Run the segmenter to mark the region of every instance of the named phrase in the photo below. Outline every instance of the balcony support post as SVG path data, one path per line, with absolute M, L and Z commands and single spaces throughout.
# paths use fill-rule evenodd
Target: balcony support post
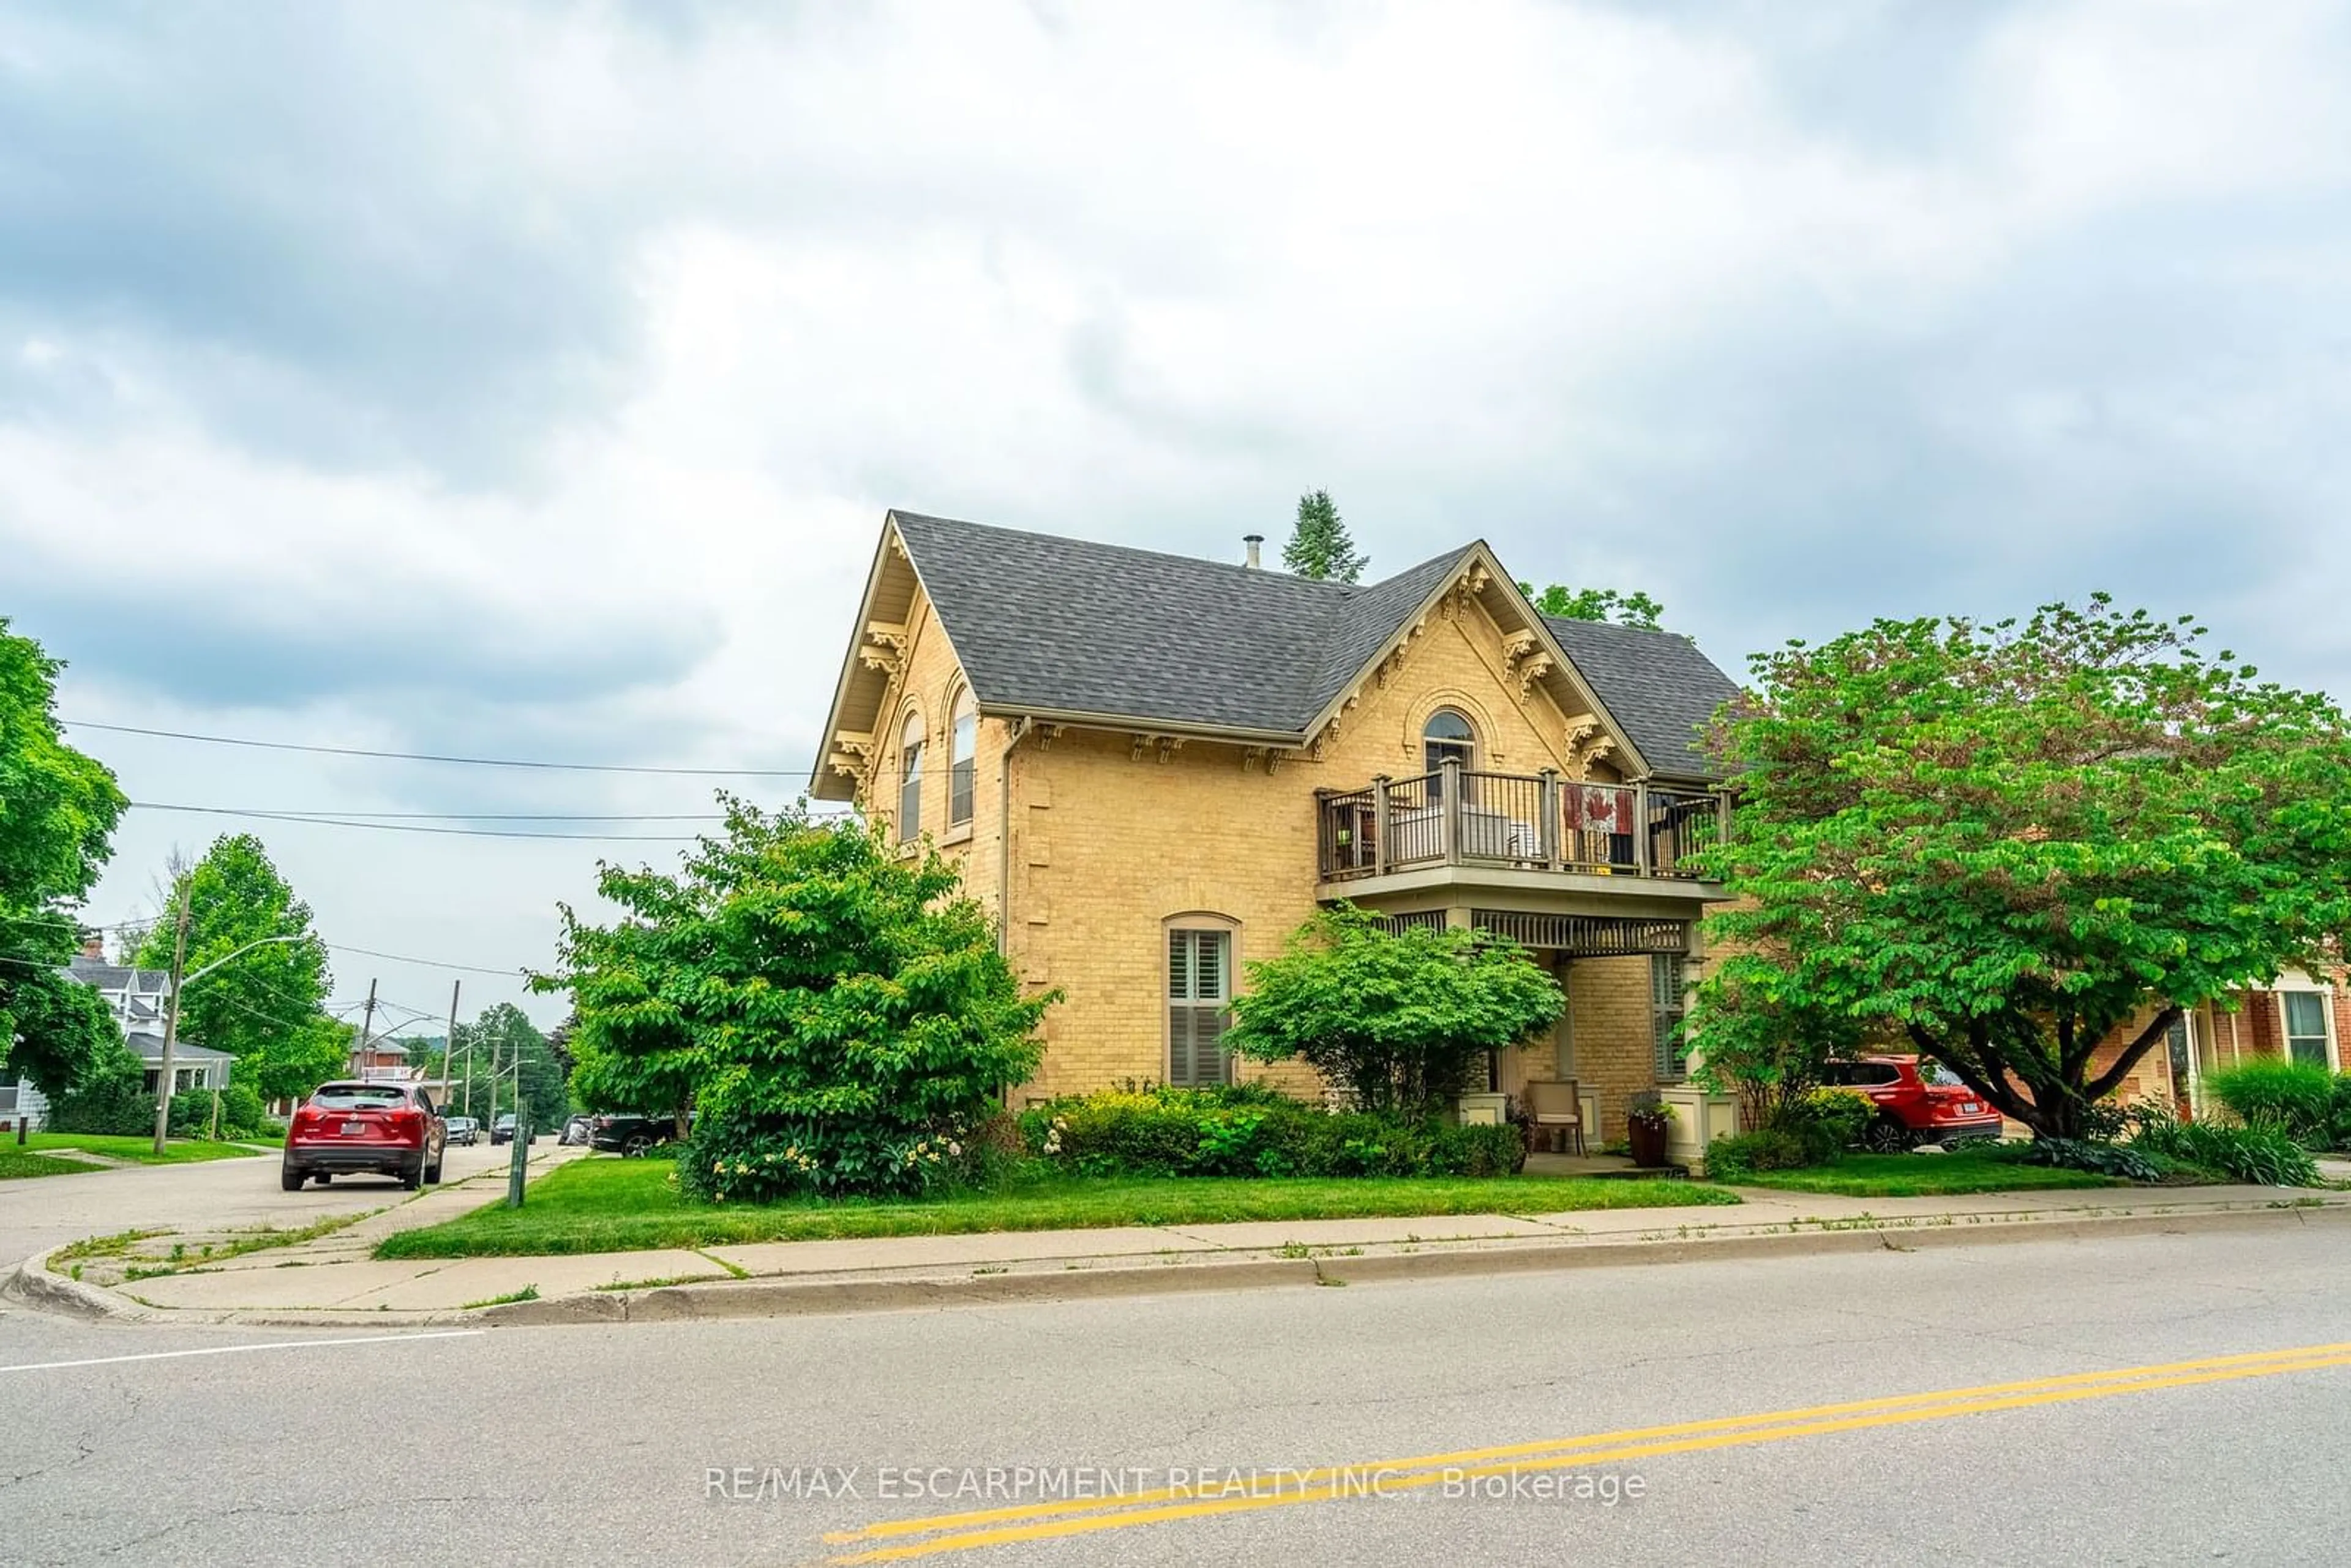
M 1391 836 L 1390 832 L 1392 777 L 1381 773 L 1374 779 L 1374 874 L 1385 874 L 1389 869 Z
M 1539 841 L 1541 856 L 1547 870 L 1561 870 L 1561 851 L 1562 804 L 1560 794 L 1560 774 L 1558 769 L 1547 767 L 1541 770 L 1541 799 Z
M 1646 878 L 1652 874 L 1651 818 L 1649 787 L 1645 780 L 1635 785 L 1635 875 Z
M 1442 760 L 1440 777 L 1443 799 L 1440 815 L 1441 847 L 1444 864 L 1453 865 L 1460 863 L 1460 824 L 1462 800 L 1463 770 L 1458 758 L 1448 756 Z

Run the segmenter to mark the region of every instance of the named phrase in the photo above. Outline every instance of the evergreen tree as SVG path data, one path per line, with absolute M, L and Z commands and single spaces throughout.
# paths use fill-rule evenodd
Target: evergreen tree
M 1360 580 L 1369 559 L 1356 550 L 1329 492 L 1319 489 L 1301 497 L 1293 531 L 1283 550 L 1283 564 L 1290 573 L 1310 579 L 1353 583 Z

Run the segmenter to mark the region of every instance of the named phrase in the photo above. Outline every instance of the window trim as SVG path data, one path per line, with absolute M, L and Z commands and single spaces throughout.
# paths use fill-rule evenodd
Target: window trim
M 1223 990 L 1218 1050 L 1224 1070 L 1220 1083 L 1238 1082 L 1238 1064 L 1229 1050 L 1221 1046 L 1221 1032 L 1230 1027 L 1230 1006 L 1236 993 L 1241 958 L 1241 923 L 1235 918 L 1208 911 L 1189 911 L 1165 917 L 1159 924 L 1158 1003 L 1161 1023 L 1161 1051 L 1162 1081 L 1172 1087 L 1207 1086 L 1196 1078 L 1180 1083 L 1175 1071 L 1176 1022 L 1178 1007 L 1200 1008 L 1198 1001 L 1178 1001 L 1174 995 L 1173 942 L 1179 934 L 1212 935 L 1223 937 Z
M 899 727 L 898 757 L 899 786 L 896 839 L 900 845 L 909 845 L 918 841 L 921 831 L 921 801 L 924 752 L 927 743 L 927 732 L 920 708 L 910 705 Z
M 1420 727 L 1421 761 L 1424 773 L 1435 774 L 1442 771 L 1443 758 L 1431 759 L 1431 747 L 1441 747 L 1459 756 L 1460 765 L 1465 771 L 1475 770 L 1480 747 L 1477 722 L 1458 706 L 1447 703 L 1434 707 L 1424 718 Z M 1430 731 L 1440 719 L 1448 716 L 1458 721 L 1467 734 L 1461 737 L 1432 737 Z
M 2294 1052 L 2295 1040 L 2323 1039 L 2326 1071 L 2340 1073 L 2341 1066 L 2332 987 L 2315 985 L 2304 986 L 2282 986 L 2277 988 L 2281 1050 L 2283 1060 L 2291 1063 L 2298 1060 Z M 2321 1035 L 2295 1034 L 2292 1026 L 2292 1008 L 2289 998 L 2299 995 L 2312 998 L 2319 1010 L 2322 1031 Z
M 1650 977 L 1653 1054 L 1651 1066 L 1656 1080 L 1659 1084 L 1686 1082 L 1688 1075 L 1688 1049 L 1687 1040 L 1677 1041 L 1667 1029 L 1677 1030 L 1687 1019 L 1691 982 L 1688 975 L 1689 960 L 1686 955 L 1657 953 L 1650 955 Z M 1667 988 L 1666 976 L 1670 973 L 1677 994 L 1669 1002 L 1660 994 Z
M 976 803 L 976 768 L 977 724 L 978 720 L 976 700 L 968 685 L 960 685 L 949 702 L 947 827 L 951 830 L 968 827 L 974 821 Z

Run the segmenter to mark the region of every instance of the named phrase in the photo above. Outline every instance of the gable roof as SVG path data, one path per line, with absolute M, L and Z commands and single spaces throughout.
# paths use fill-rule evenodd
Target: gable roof
M 1737 688 L 1684 637 L 1583 622 L 1545 622 L 1517 594 L 1483 542 L 1472 542 L 1369 585 L 1334 584 L 1233 564 L 894 510 L 888 515 L 828 722 L 827 737 L 872 746 L 889 684 L 868 637 L 900 647 L 919 584 L 982 712 L 1157 730 L 1189 730 L 1280 746 L 1302 744 L 1384 650 L 1465 573 L 1505 595 L 1565 664 L 1550 676 L 1576 688 L 1577 709 L 1589 700 L 1635 768 L 1680 778 L 1710 778 L 1719 771 L 1694 746 L 1693 727 Z M 818 795 L 848 798 L 834 768 L 820 768 Z
M 170 970 L 156 968 L 143 968 L 117 965 L 78 955 L 68 962 L 64 970 L 70 978 L 100 990 L 127 990 L 136 994 L 159 995 L 169 989 Z
M 182 1040 L 173 1041 L 172 1050 L 175 1068 L 193 1066 L 214 1061 L 235 1061 L 233 1054 Z M 128 1045 L 142 1061 L 160 1065 L 163 1042 L 162 1037 L 149 1032 L 131 1032 L 126 1038 Z
M 1546 626 L 1656 771 L 1672 777 L 1713 779 L 1724 777 L 1724 769 L 1700 747 L 1698 731 L 1740 688 L 1687 638 L 1677 633 L 1544 616 Z
M 1358 587 L 1134 548 L 1062 538 L 904 512 L 892 513 L 918 575 L 983 708 L 1053 711 L 1292 736 L 1301 733 L 1398 623 L 1441 584 L 1466 551 L 1457 550 L 1376 585 Z

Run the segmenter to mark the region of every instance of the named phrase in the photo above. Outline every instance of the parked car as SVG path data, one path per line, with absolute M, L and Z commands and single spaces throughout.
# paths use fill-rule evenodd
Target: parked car
M 1829 1062 L 1823 1077 L 1827 1084 L 1855 1089 L 1875 1102 L 1879 1113 L 1860 1139 L 1863 1148 L 1880 1153 L 1900 1153 L 1924 1143 L 1951 1144 L 2001 1136 L 2002 1115 L 1948 1070 L 1913 1055 L 1875 1055 L 1853 1061 Z
M 600 1114 L 590 1118 L 590 1141 L 593 1148 L 631 1156 L 641 1155 L 653 1146 L 672 1140 L 675 1134 L 675 1119 L 627 1113 Z
M 515 1139 L 517 1129 L 517 1116 L 512 1113 L 502 1114 L 496 1118 L 491 1126 L 490 1141 L 493 1146 L 509 1144 Z M 536 1144 L 538 1134 L 535 1128 L 531 1133 L 528 1142 L 532 1145 Z
M 411 1190 L 441 1179 L 447 1131 L 429 1086 L 405 1082 L 340 1082 L 320 1085 L 296 1111 L 287 1130 L 281 1167 L 282 1189 L 295 1192 L 312 1176 L 324 1186 L 336 1174 L 372 1173 L 392 1176 Z
M 445 1117 L 447 1143 L 471 1146 L 478 1144 L 480 1135 L 479 1121 L 469 1116 L 458 1115 Z

